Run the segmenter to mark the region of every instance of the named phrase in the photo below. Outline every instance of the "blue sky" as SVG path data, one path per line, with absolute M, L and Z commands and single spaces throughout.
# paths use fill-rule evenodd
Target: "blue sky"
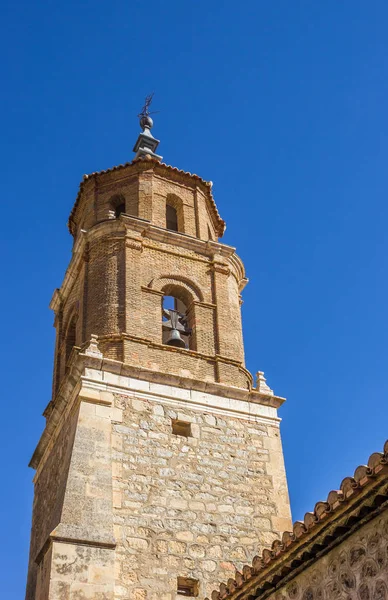
M 71 239 L 65 224 L 83 174 L 128 161 L 139 130 L 137 116 L 145 95 L 155 90 L 155 135 L 161 140 L 160 151 L 167 163 L 214 181 L 214 196 L 228 228 L 223 241 L 236 247 L 245 264 L 250 282 L 244 293 L 243 317 L 247 364 L 251 371 L 264 370 L 271 388 L 288 400 L 281 410 L 283 441 L 294 519 L 300 518 L 374 451 L 380 450 L 387 435 L 387 350 L 388 92 L 387 2 L 280 0 L 269 2 L 258 0 L 211 2 L 97 0 L 60 3 L 49 0 L 4 2 L 0 8 L 2 65 L 0 98 L 2 187 L 1 251 L 3 256 L 2 331 L 2 492 L 0 496 L 3 542 L 1 551 L 2 590 L 9 600 L 23 598 L 30 529 L 33 472 L 26 467 L 44 424 L 41 414 L 50 397 L 54 333 L 48 303 L 55 288 L 59 286 L 70 257 Z

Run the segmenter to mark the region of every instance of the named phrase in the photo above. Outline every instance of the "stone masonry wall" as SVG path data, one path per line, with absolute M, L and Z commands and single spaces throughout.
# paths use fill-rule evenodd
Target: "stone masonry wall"
M 50 584 L 47 596 L 47 588 L 40 596 L 38 589 L 35 600 L 114 600 L 114 550 L 74 543 L 63 543 L 54 541 L 52 546 L 50 570 Z
M 114 534 L 117 542 L 115 596 L 118 600 L 175 600 L 178 576 L 191 577 L 200 581 L 200 598 L 209 594 L 218 582 L 226 579 L 245 564 L 290 526 L 289 505 L 278 424 L 276 420 L 266 423 L 255 418 L 245 419 L 208 413 L 190 408 L 183 402 L 178 407 L 140 398 L 134 393 L 115 394 L 115 408 L 122 411 L 122 423 L 112 423 Z M 192 437 L 183 437 L 172 433 L 172 419 L 190 422 Z
M 39 568 L 36 563 L 37 555 L 42 549 L 52 531 L 60 522 L 67 481 L 68 473 L 76 428 L 77 414 L 73 414 L 67 418 L 57 439 L 41 472 L 37 474 L 35 483 L 29 566 L 27 586 L 26 600 L 32 600 L 36 598 L 35 591 Z M 47 585 L 42 574 L 45 570 L 42 566 L 40 577 L 39 588 L 43 589 Z M 43 564 L 47 563 L 46 556 Z
M 388 510 L 384 514 L 365 525 L 346 540 L 293 579 L 285 586 L 281 587 L 277 592 L 269 596 L 269 600 L 388 600 Z

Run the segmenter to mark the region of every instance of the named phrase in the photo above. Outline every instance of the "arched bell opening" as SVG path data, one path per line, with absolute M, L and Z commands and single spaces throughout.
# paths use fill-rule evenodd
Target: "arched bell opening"
M 190 312 L 188 309 L 189 304 L 191 304 L 191 300 L 186 290 L 182 288 L 178 288 L 167 286 L 169 289 L 165 289 L 165 294 L 162 299 L 162 342 L 167 345 L 184 349 L 192 349 L 191 323 Z
M 123 213 L 125 213 L 126 209 L 126 205 L 125 198 L 123 195 L 119 194 L 114 196 L 109 200 L 110 208 L 114 213 L 116 218 L 117 218 Z
M 166 229 L 173 231 L 184 233 L 185 231 L 184 222 L 183 207 L 183 203 L 181 199 L 174 194 L 168 194 L 166 198 L 166 209 L 165 213 L 166 225 Z

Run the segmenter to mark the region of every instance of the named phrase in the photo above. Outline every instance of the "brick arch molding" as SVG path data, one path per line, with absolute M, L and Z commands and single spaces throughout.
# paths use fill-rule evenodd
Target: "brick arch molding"
M 199 287 L 189 279 L 185 277 L 180 276 L 176 276 L 166 275 L 153 280 L 149 283 L 148 287 L 157 291 L 163 292 L 167 286 L 173 286 L 180 287 L 186 290 L 190 296 L 192 300 L 197 301 L 203 302 L 203 295 Z

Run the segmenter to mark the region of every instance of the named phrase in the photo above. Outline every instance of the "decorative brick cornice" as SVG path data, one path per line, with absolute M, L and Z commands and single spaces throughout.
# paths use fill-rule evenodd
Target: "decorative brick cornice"
M 223 274 L 228 276 L 230 274 L 230 270 L 229 266 L 225 263 L 220 261 L 214 260 L 211 264 L 212 270 L 217 273 Z
M 127 236 L 125 242 L 126 247 L 129 248 L 139 251 L 142 251 L 143 247 L 143 245 L 142 240 L 138 240 L 138 239 Z
M 141 286 L 141 290 L 144 292 L 145 292 L 156 295 L 163 298 L 164 294 L 162 291 L 155 289 L 154 289 L 148 286 Z
M 148 171 L 151 171 L 160 176 L 183 184 L 194 189 L 198 187 L 203 191 L 208 201 L 209 208 L 216 226 L 218 236 L 221 238 L 225 230 L 225 223 L 220 216 L 211 191 L 212 184 L 204 180 L 200 177 L 160 162 L 150 157 L 143 157 L 127 163 L 116 166 L 110 169 L 95 172 L 89 175 L 84 175 L 83 180 L 80 185 L 77 197 L 69 218 L 68 225 L 71 234 L 74 235 L 74 223 L 75 215 L 81 200 L 86 185 L 92 181 L 98 183 L 103 182 L 106 175 L 113 174 L 119 171 L 124 171 L 128 177 L 137 174 L 142 174 Z M 107 183 L 112 183 L 109 179 Z
M 185 389 L 193 389 L 227 397 L 231 397 L 255 403 L 267 405 L 278 408 L 285 402 L 285 398 L 276 395 L 259 392 L 255 389 L 249 389 L 240 388 L 216 382 L 202 380 L 198 380 L 194 378 L 174 375 L 128 364 L 111 359 L 104 358 L 101 365 L 97 362 L 92 364 L 96 368 L 100 368 L 108 371 L 112 370 L 116 373 L 118 373 L 138 379 L 145 379 L 163 384 L 171 380 L 171 376 L 176 380 L 178 385 Z M 191 350 L 176 348 L 152 342 L 151 343 L 167 352 L 176 351 L 184 354 L 191 353 L 196 357 L 200 356 L 210 360 L 217 360 L 238 367 L 245 374 L 251 374 L 238 362 L 218 355 L 215 357 L 204 355 Z M 138 342 L 140 338 L 124 334 L 127 339 L 134 339 Z M 91 357 L 88 357 L 88 366 L 92 366 Z M 106 338 L 100 336 L 99 341 Z M 150 342 L 144 340 L 148 345 Z M 81 352 L 80 357 L 84 356 Z M 116 336 L 116 339 L 121 336 Z
M 207 262 L 214 261 L 213 265 L 216 270 L 225 274 L 230 272 L 235 278 L 241 291 L 248 281 L 245 275 L 243 263 L 236 253 L 235 248 L 218 242 L 201 240 L 183 233 L 168 231 L 163 228 L 153 225 L 147 220 L 122 214 L 119 219 L 110 219 L 97 223 L 87 231 L 83 231 L 75 243 L 71 260 L 60 288 L 55 290 L 49 307 L 57 312 L 60 306 L 66 299 L 84 261 L 88 259 L 88 244 L 101 238 L 106 237 L 124 241 L 129 247 L 140 250 L 148 245 L 143 241 L 147 238 L 152 241 L 165 242 L 169 247 L 166 252 L 172 253 L 171 247 L 183 247 L 198 253 L 198 256 L 188 257 L 193 260 Z M 139 233 L 139 238 L 131 235 L 131 231 Z
M 215 310 L 217 307 L 217 305 L 215 304 L 202 301 L 194 300 L 192 303 L 192 305 L 210 309 Z

